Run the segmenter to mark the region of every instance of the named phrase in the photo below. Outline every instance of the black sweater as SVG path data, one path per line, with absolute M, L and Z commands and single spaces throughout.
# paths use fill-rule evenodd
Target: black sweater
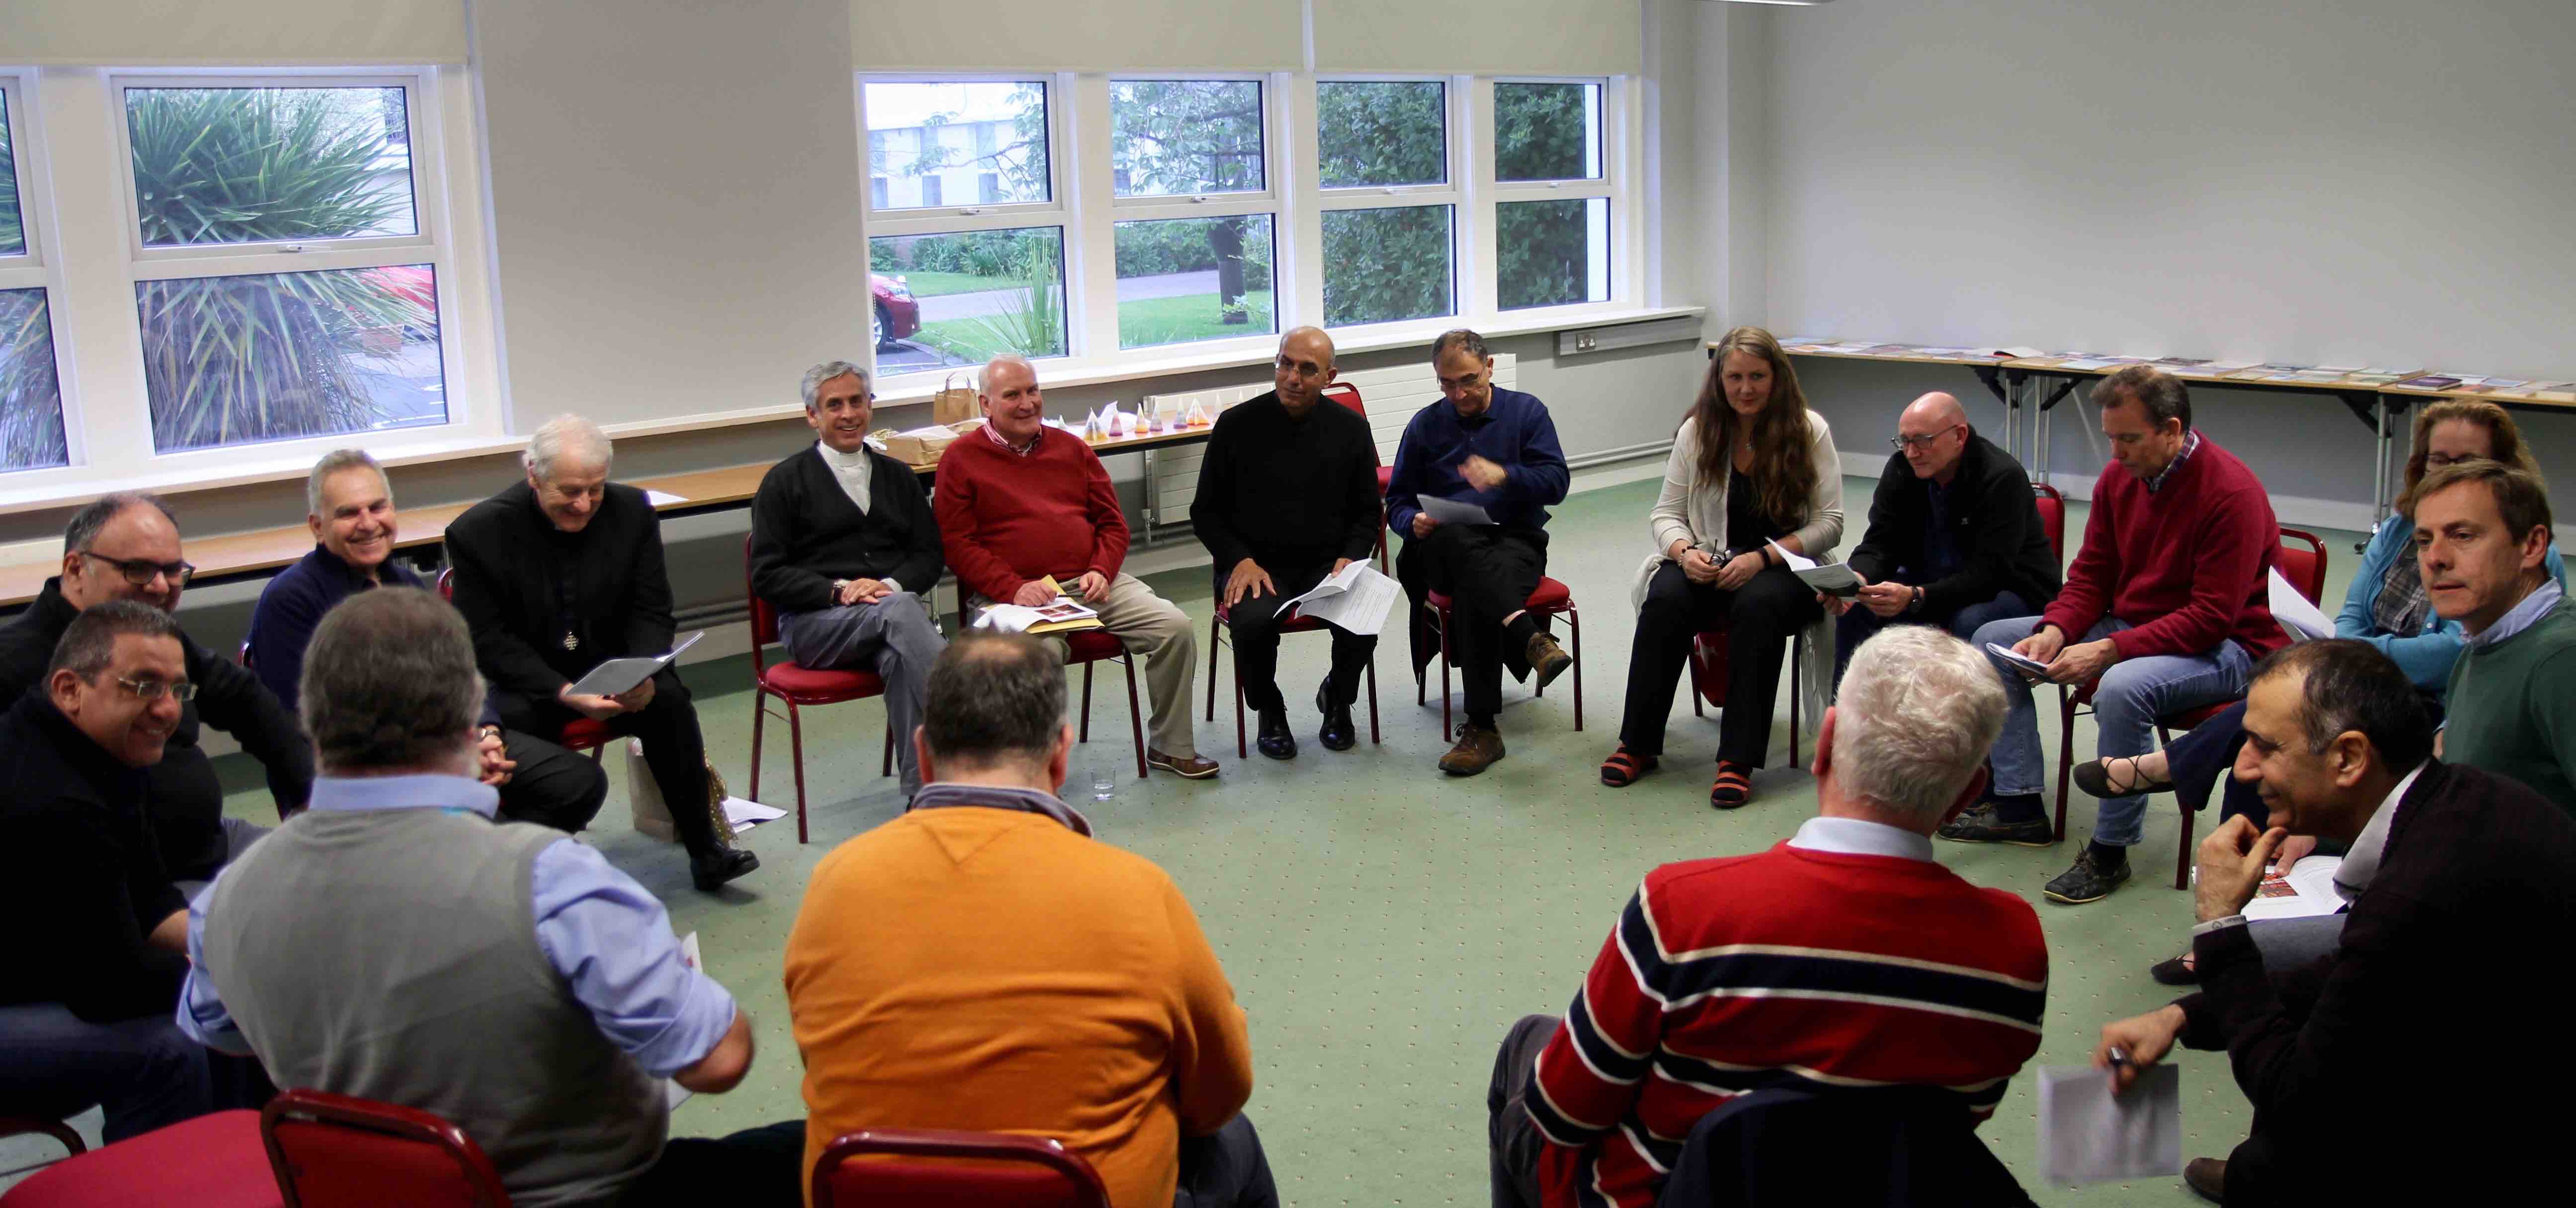
M 1909 582 L 1924 589 L 1924 612 L 1944 616 L 2012 590 L 2038 610 L 2054 599 L 2063 582 L 2061 565 L 2042 528 L 2027 473 L 2012 455 L 1972 430 L 1953 479 L 1950 522 L 1963 569 L 1934 582 Z M 1852 569 L 1874 583 L 1889 579 L 1899 567 L 1911 569 L 1918 580 L 1926 565 L 1927 528 L 1931 514 L 1930 483 L 1917 477 L 1902 452 L 1892 455 L 1882 473 L 1870 507 L 1866 534 L 1847 560 Z
M 1328 400 L 1318 402 L 1303 419 L 1291 419 L 1273 391 L 1227 409 L 1219 416 L 1207 444 L 1190 513 L 1195 533 L 1212 554 L 1215 573 L 1221 578 L 1247 556 L 1271 571 L 1367 557 L 1375 545 L 1381 505 L 1376 483 L 1377 453 L 1368 421 L 1356 412 Z
M 9 872 L 0 879 L 0 916 L 14 920 L 21 949 L 0 965 L 0 1004 L 59 1002 L 84 1021 L 105 1022 L 172 1013 L 188 963 L 184 955 L 149 944 L 149 932 L 186 903 L 166 873 L 142 810 L 148 775 L 112 757 L 60 713 L 46 695 L 33 691 L 20 697 L 0 720 L 0 775 L 15 791 L 0 799 L 0 828 L 6 829 Z
M 869 507 L 864 514 L 852 502 L 817 445 L 784 459 L 765 474 L 752 503 L 751 569 L 753 590 L 783 614 L 817 611 L 834 606 L 831 584 L 834 579 L 896 579 L 902 589 L 928 597 L 943 573 L 941 538 L 926 490 L 910 466 L 870 450 Z
M 473 635 L 479 667 L 493 689 L 550 702 L 562 688 L 608 658 L 658 656 L 671 650 L 676 625 L 658 514 L 640 488 L 609 482 L 596 513 L 580 534 L 558 534 L 524 479 L 459 516 L 445 531 L 453 600 Z M 562 643 L 567 625 L 575 631 L 578 647 L 567 650 Z M 569 578 L 574 600 L 564 600 L 565 579 Z

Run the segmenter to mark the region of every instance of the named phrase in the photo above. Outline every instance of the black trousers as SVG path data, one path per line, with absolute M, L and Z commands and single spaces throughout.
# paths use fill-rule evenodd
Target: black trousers
M 1247 704 L 1255 709 L 1284 708 L 1284 700 L 1276 682 L 1277 655 L 1280 643 L 1280 605 L 1314 588 L 1331 572 L 1331 563 L 1286 563 L 1254 555 L 1254 561 L 1268 572 L 1276 591 L 1246 597 L 1228 611 L 1235 674 Z M 1328 622 L 1332 643 L 1329 691 L 1334 703 L 1346 706 L 1354 702 L 1377 639 L 1375 635 L 1356 635 Z M 1214 577 L 1216 599 L 1223 599 L 1231 567 L 1219 569 Z
M 678 837 L 692 856 L 721 848 L 705 805 L 708 792 L 703 738 L 690 693 L 673 669 L 667 667 L 654 677 L 655 695 L 645 709 L 609 717 L 605 723 L 612 734 L 641 740 L 647 765 L 670 811 Z M 495 694 L 505 729 L 555 735 L 580 714 L 551 699 L 508 692 Z
M 802 1208 L 806 1121 L 798 1119 L 747 1129 L 719 1138 L 671 1138 L 659 1158 L 616 1202 L 618 1208 L 706 1208 L 717 1203 L 745 1208 Z
M 498 788 L 500 820 L 532 822 L 575 834 L 586 828 L 599 812 L 608 791 L 608 778 L 599 763 L 585 754 L 573 752 L 546 738 L 504 726 L 503 738 L 506 757 L 515 764 L 510 780 Z
M 1398 574 L 1411 604 L 1413 661 L 1417 674 L 1439 651 L 1426 610 L 1428 591 L 1438 590 L 1452 598 L 1450 654 L 1461 675 L 1464 710 L 1470 720 L 1490 721 L 1500 709 L 1501 672 L 1508 666 L 1517 681 L 1528 675 L 1527 649 L 1506 639 L 1500 624 L 1505 616 L 1523 610 L 1545 571 L 1548 536 L 1542 528 L 1497 525 L 1443 525 L 1427 537 L 1406 539 L 1398 559 Z
M 1175 1208 L 1276 1208 L 1279 1202 L 1274 1179 L 1257 1134 L 1246 1116 L 1239 1113 L 1214 1133 L 1200 1137 L 1182 1137 L 1179 1146 L 1179 1175 L 1174 1198 Z
M 1534 1063 L 1561 1025 L 1558 1016 L 1527 1015 L 1515 1023 L 1500 1046 L 1488 1088 L 1490 1197 L 1494 1208 L 1539 1208 L 1542 1199 L 1538 1183 L 1538 1160 L 1545 1141 L 1526 1109 L 1527 1094 L 1534 1079 Z
M 1660 756 L 1678 682 L 1695 634 L 1724 625 L 1728 631 L 1726 699 L 1721 707 L 1718 759 L 1756 768 L 1765 763 L 1780 671 L 1789 640 L 1823 613 L 1813 591 L 1783 566 L 1767 567 L 1734 592 L 1689 581 L 1678 563 L 1665 563 L 1655 572 L 1639 615 L 1632 649 L 1621 741 L 1634 754 Z

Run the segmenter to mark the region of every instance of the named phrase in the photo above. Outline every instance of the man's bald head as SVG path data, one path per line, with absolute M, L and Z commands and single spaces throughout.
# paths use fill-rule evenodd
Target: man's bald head
M 1311 326 L 1300 326 L 1283 333 L 1274 362 L 1274 389 L 1281 403 L 1293 417 L 1301 417 L 1309 412 L 1321 398 L 1321 391 L 1337 377 L 1334 343 L 1322 329 Z
M 1026 358 L 1013 354 L 994 357 L 987 363 L 980 377 L 981 404 L 987 419 L 1005 440 L 1016 446 L 1023 446 L 1038 435 L 1043 423 L 1043 401 L 1033 365 Z
M 1946 485 L 1952 480 L 1971 433 L 1965 412 L 1958 399 L 1949 393 L 1936 391 L 1923 394 L 1907 406 L 1900 415 L 1897 441 L 1902 454 L 1917 477 Z

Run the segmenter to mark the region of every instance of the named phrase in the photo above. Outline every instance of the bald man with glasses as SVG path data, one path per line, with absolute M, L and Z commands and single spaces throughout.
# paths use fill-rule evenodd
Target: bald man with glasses
M 183 704 L 164 757 L 150 768 L 144 802 L 164 867 L 184 891 L 206 881 L 267 829 L 223 814 L 223 788 L 198 739 L 205 725 L 228 733 L 261 764 L 281 818 L 306 804 L 314 774 L 311 748 L 298 721 L 271 692 L 235 660 L 212 653 L 182 635 L 183 661 L 196 698 Z M 185 561 L 173 511 L 158 497 L 116 492 L 78 510 L 67 523 L 60 575 L 48 579 L 35 601 L 0 628 L 0 702 L 13 702 L 41 682 L 58 642 L 82 610 L 114 601 L 134 601 L 173 616 L 195 569 Z

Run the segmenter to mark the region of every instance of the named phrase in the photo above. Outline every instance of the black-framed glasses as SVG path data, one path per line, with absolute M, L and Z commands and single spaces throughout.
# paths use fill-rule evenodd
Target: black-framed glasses
M 183 703 L 190 701 L 197 695 L 198 685 L 190 681 L 165 682 L 160 680 L 139 678 L 120 678 L 115 682 L 145 701 L 156 701 L 166 696 Z
M 197 569 L 186 561 L 162 563 L 138 559 L 131 560 L 113 558 L 83 549 L 80 554 L 115 567 L 131 585 L 139 587 L 148 586 L 156 576 L 166 577 L 174 587 L 185 587 Z
M 1901 452 L 1913 448 L 1928 448 L 1941 437 L 1964 425 L 1952 425 L 1934 433 L 1919 435 L 1902 435 L 1890 438 L 1891 448 Z

